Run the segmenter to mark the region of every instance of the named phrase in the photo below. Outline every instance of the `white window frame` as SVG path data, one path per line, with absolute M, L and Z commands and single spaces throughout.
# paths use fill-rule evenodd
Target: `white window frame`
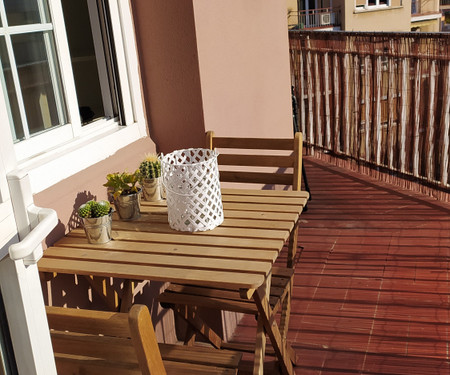
M 60 60 L 60 67 L 67 109 L 71 123 L 48 131 L 24 141 L 14 144 L 14 150 L 18 168 L 24 170 L 29 174 L 33 193 L 37 193 L 78 172 L 112 155 L 120 149 L 144 137 L 148 136 L 143 104 L 138 64 L 138 59 L 130 3 L 126 1 L 118 0 L 107 0 L 110 10 L 118 69 L 118 78 L 120 82 L 123 112 L 123 123 L 119 124 L 117 119 L 101 120 L 85 126 L 81 126 L 68 44 L 64 26 L 64 19 L 60 0 L 49 0 L 49 4 L 58 56 Z M 0 132 L 10 131 L 8 122 L 4 121 L 0 123 Z M 0 105 L 0 117 L 8 120 L 8 113 Z M 0 137 L 0 147 L 8 146 L 8 137 Z M 0 90 L 0 100 L 5 100 L 3 90 Z M 46 149 L 42 149 L 43 144 L 47 145 Z
M 369 0 L 366 0 L 364 6 L 356 6 L 356 2 L 355 1 L 355 6 L 358 10 L 362 8 L 363 9 L 371 9 L 369 10 L 377 9 L 381 9 L 386 8 L 391 6 L 391 0 L 387 0 L 386 3 L 387 4 L 380 4 L 380 0 L 375 0 L 376 4 L 372 5 L 369 5 Z
M 367 0 L 366 3 L 366 7 L 369 8 L 373 9 L 374 8 L 385 7 L 389 7 L 390 5 L 390 0 L 387 0 L 386 3 L 387 4 L 380 4 L 380 0 L 375 0 L 376 4 L 372 5 L 369 5 L 369 1 Z

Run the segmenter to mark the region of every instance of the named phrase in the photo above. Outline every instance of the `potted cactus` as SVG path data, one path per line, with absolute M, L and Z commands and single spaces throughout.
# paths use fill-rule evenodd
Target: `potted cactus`
M 123 172 L 122 173 L 116 172 L 107 175 L 107 181 L 103 186 L 107 187 L 112 194 L 114 205 L 120 218 L 124 220 L 133 220 L 140 217 L 140 197 L 141 189 L 138 185 L 140 174 L 139 170 L 137 170 L 133 173 Z
M 145 158 L 141 163 L 139 167 L 140 177 L 140 182 L 143 191 L 144 199 L 148 201 L 158 201 L 162 199 L 161 176 L 161 164 L 159 159 L 156 154 L 147 154 Z
M 109 202 L 104 200 L 98 202 L 94 200 L 91 200 L 86 203 L 81 205 L 78 210 L 78 214 L 82 221 L 85 232 L 89 243 L 95 243 L 99 244 L 108 242 L 111 238 L 112 213 L 113 211 Z

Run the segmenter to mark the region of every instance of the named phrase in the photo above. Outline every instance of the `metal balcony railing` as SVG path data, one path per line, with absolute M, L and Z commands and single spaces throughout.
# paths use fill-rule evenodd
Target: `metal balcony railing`
M 341 26 L 340 8 L 334 7 L 332 8 L 324 8 L 307 10 L 297 11 L 290 11 L 288 14 L 288 19 L 289 29 L 295 30 L 331 27 Z

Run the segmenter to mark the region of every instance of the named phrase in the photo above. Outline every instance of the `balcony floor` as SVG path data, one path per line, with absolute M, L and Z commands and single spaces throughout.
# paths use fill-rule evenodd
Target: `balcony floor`
M 308 205 L 308 211 L 301 215 L 300 244 L 304 249 L 297 264 L 292 304 L 292 312 L 288 339 L 299 356 L 300 364 L 295 368 L 296 374 L 450 374 L 449 348 L 450 319 L 449 268 L 450 244 L 450 205 L 432 199 L 311 158 L 305 158 L 305 166 L 313 198 Z M 255 334 L 255 318 L 246 315 L 236 331 L 235 340 L 251 341 Z M 267 374 L 278 373 L 271 368 L 272 359 L 267 357 Z M 243 360 L 251 362 L 252 356 L 246 355 Z

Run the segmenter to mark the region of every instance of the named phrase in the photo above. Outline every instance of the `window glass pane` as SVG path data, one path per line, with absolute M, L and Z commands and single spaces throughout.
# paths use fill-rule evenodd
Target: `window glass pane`
M 63 0 L 62 2 L 66 28 L 71 58 L 80 114 L 82 123 L 86 124 L 95 120 L 105 117 L 105 112 L 99 74 L 99 65 L 97 60 L 92 31 L 91 20 L 88 5 L 86 0 Z M 98 53 L 100 60 L 105 58 L 103 51 Z M 101 41 L 101 35 L 97 36 Z
M 20 140 L 24 138 L 24 134 L 23 130 L 22 121 L 20 116 L 20 112 L 18 104 L 17 96 L 14 84 L 10 62 L 6 46 L 5 37 L 1 35 L 0 40 L 0 57 L 2 68 L 2 85 L 4 92 L 4 96 L 7 101 L 11 127 L 14 141 Z
M 28 124 L 29 131 L 31 135 L 58 125 L 66 123 L 66 112 L 61 87 L 59 70 L 55 61 L 57 60 L 53 41 L 53 37 L 51 32 L 38 32 L 15 35 L 11 37 L 22 93 Z
M 28 24 L 41 23 L 45 23 L 50 22 L 50 18 L 48 8 L 47 0 L 3 0 L 7 16 L 8 26 L 14 26 Z

